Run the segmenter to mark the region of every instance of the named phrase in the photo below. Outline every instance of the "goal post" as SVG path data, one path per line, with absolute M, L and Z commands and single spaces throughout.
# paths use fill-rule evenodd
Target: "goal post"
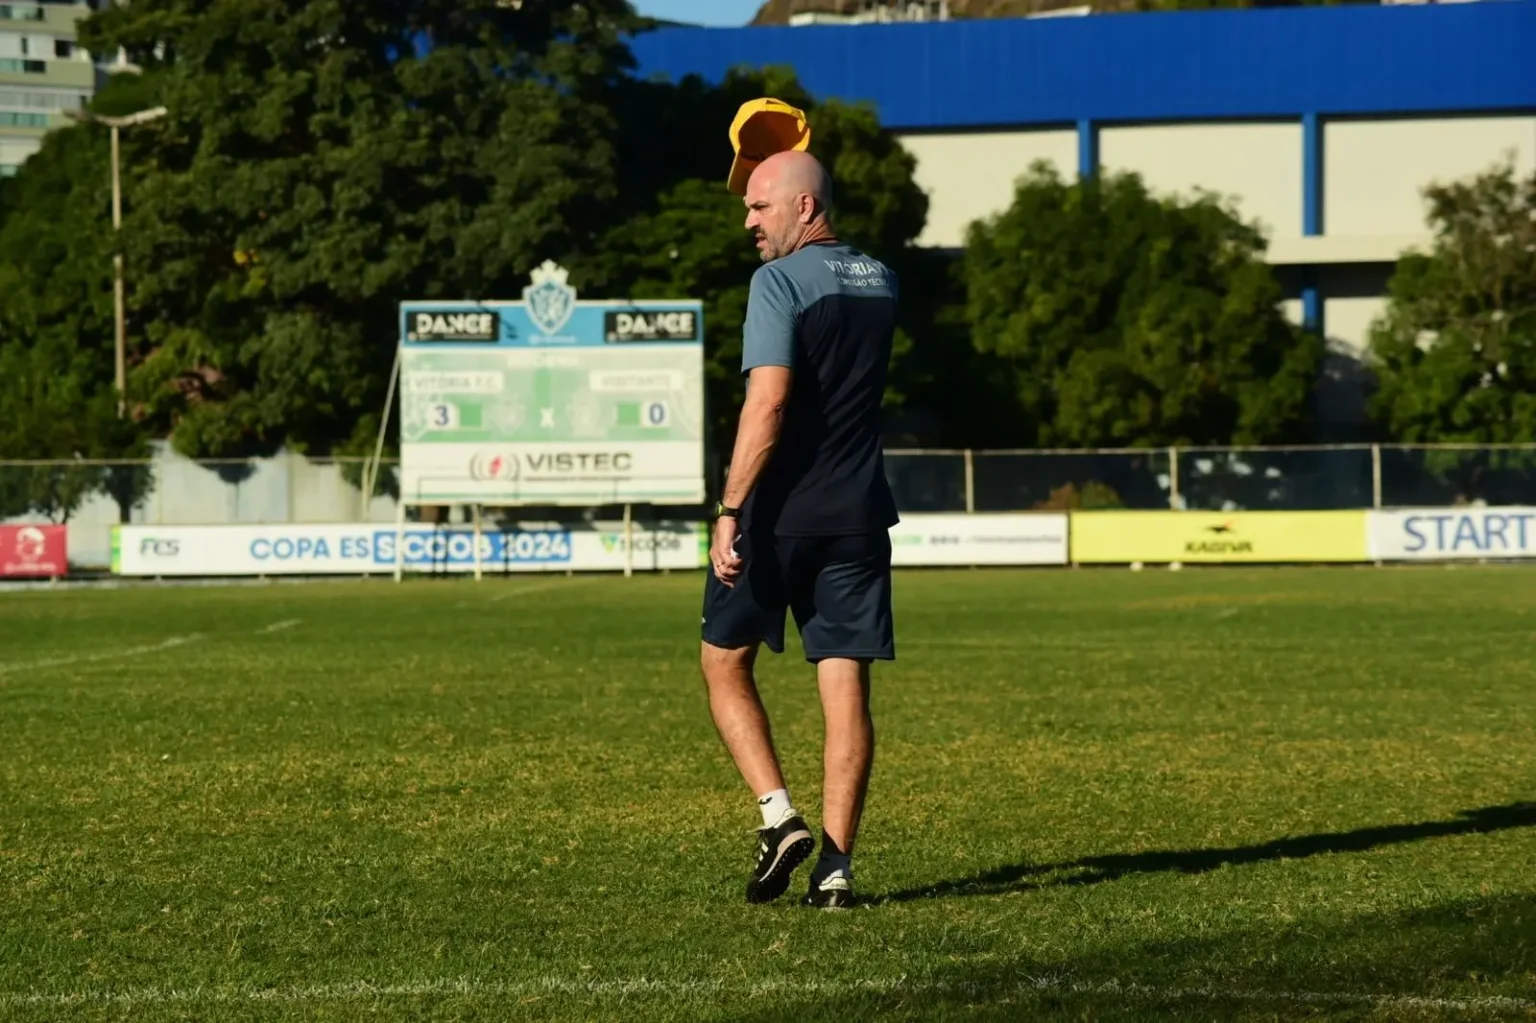
M 520 301 L 407 301 L 400 303 L 400 335 L 385 408 L 386 425 L 392 401 L 398 403 L 400 464 L 394 575 L 399 581 L 408 567 L 404 547 L 409 507 L 443 506 L 467 509 L 471 524 L 475 579 L 483 577 L 484 509 L 530 507 L 623 509 L 624 575 L 635 572 L 634 505 L 698 507 L 705 501 L 705 413 L 702 302 L 696 299 L 579 300 L 562 267 L 547 261 L 534 270 Z M 379 450 L 364 482 L 376 479 Z

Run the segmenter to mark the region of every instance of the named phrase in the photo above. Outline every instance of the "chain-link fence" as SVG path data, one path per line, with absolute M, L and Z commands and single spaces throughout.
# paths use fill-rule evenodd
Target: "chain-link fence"
M 994 512 L 1107 508 L 1221 510 L 1321 510 L 1366 508 L 1536 504 L 1536 445 L 1475 446 L 1346 445 L 1278 448 L 1154 448 L 1114 450 L 928 451 L 887 451 L 888 473 L 901 509 L 912 512 Z
M 1277 448 L 1153 448 L 1110 450 L 891 450 L 886 453 L 887 474 L 902 512 L 1004 512 L 1106 508 L 1232 510 L 1300 510 L 1487 505 L 1536 505 L 1536 446 L 1369 445 Z M 0 461 L 0 522 L 68 522 L 72 562 L 104 566 L 110 561 L 112 525 L 123 523 L 155 525 L 392 522 L 395 517 L 396 463 L 386 460 L 379 468 L 373 496 L 363 498 L 364 459 L 316 459 L 290 453 L 266 459 L 194 461 L 163 452 L 150 460 L 131 462 L 53 461 Z

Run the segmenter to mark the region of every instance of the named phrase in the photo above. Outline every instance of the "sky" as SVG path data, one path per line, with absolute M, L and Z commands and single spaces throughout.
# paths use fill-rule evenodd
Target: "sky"
M 761 5 L 762 0 L 630 0 L 637 11 L 644 15 L 676 21 L 715 26 L 741 26 L 748 23 Z

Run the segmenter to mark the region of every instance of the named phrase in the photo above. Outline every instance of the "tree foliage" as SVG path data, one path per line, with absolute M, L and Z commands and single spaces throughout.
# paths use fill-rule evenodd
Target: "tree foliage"
M 1013 404 L 1008 420 L 1014 443 L 1052 447 L 1275 443 L 1304 439 L 1309 422 L 1311 389 L 1323 354 L 1320 338 L 1291 326 L 1281 314 L 1281 290 L 1263 259 L 1263 237 L 1210 195 L 1188 201 L 1154 197 L 1134 174 L 1109 174 L 1067 184 L 1049 165 L 1038 164 L 1018 184 L 1010 208 L 970 227 L 963 268 L 968 323 L 975 348 L 996 360 L 1010 382 Z
M 746 297 L 758 257 L 745 230 L 743 205 L 724 188 L 731 155 L 726 128 L 742 101 L 774 94 L 809 111 L 815 152 L 832 170 L 837 233 L 893 266 L 903 287 L 888 403 L 895 443 L 994 446 L 1260 442 L 1301 439 L 1321 346 L 1284 322 L 1258 234 L 1210 198 L 1187 203 L 1152 198 L 1134 177 L 1066 184 L 1042 168 L 1020 184 L 1011 209 L 973 228 L 965 257 L 916 248 L 928 210 L 913 158 L 868 107 L 811 98 L 786 68 L 737 71 L 720 82 L 636 80 L 624 36 L 643 24 L 623 0 L 550 0 L 513 6 L 493 0 L 385 0 L 362 5 L 310 0 L 141 0 L 105 7 L 81 25 L 82 42 L 98 54 L 123 49 L 144 75 L 117 78 L 92 104 L 117 115 L 163 103 L 169 116 L 124 132 L 125 231 L 129 308 L 129 421 L 117 418 L 112 387 L 111 253 L 105 129 L 63 128 L 0 194 L 0 440 L 0 456 L 124 455 L 159 437 L 190 457 L 246 457 L 288 448 L 315 454 L 371 452 L 397 343 L 397 303 L 406 299 L 516 298 L 538 262 L 561 261 L 585 297 L 703 298 L 711 449 L 728 452 L 744 387 L 739 368 Z M 11 497 L 3 507 L 55 499 Z
M 1404 255 L 1390 283 L 1388 308 L 1372 329 L 1368 358 L 1379 384 L 1371 405 L 1375 419 L 1394 438 L 1407 442 L 1529 443 L 1536 434 L 1536 173 L 1521 180 L 1508 162 L 1467 180 L 1437 185 L 1426 190 L 1435 242 L 1430 252 Z
M 110 183 L 105 133 L 78 125 L 53 132 L 0 197 L 0 333 L 0 461 L 63 459 L 76 463 L 64 468 L 14 465 L 0 469 L 0 517 L 38 512 L 62 520 L 92 494 L 107 489 L 127 508 L 143 494 L 148 483 L 141 474 L 83 462 L 140 457 L 146 451 L 142 434 L 132 422 L 118 418 L 114 381 L 114 335 L 112 291 L 112 241 L 109 214 Z
M 364 449 L 376 428 L 397 337 L 397 303 L 404 298 L 472 298 L 514 293 L 532 265 L 589 248 L 599 226 L 594 216 L 615 193 L 611 122 L 600 96 L 627 59 L 618 37 L 631 13 L 622 0 L 554 0 L 512 8 L 489 0 L 391 0 L 349 5 L 298 0 L 137 0 L 88 19 L 80 37 L 96 53 L 122 47 L 157 80 L 169 117 L 132 135 L 130 263 L 155 269 L 134 293 L 144 330 L 132 354 L 132 391 L 145 422 L 189 456 L 266 454 L 282 446 L 318 453 Z

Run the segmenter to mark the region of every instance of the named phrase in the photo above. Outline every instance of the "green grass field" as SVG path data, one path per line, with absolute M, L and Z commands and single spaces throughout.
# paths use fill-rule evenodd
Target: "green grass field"
M 750 907 L 741 898 L 758 816 L 710 725 L 696 665 L 700 576 L 593 577 L 10 592 L 0 602 L 0 1019 L 558 1019 L 563 1020 L 1536 1018 L 1536 573 L 1512 568 L 900 573 L 897 583 L 899 661 L 876 672 L 877 766 L 855 868 L 866 908 L 830 914 L 797 907 L 804 870 L 780 905 Z M 796 803 L 817 820 L 821 721 L 811 671 L 794 650 L 763 662 L 762 682 Z

